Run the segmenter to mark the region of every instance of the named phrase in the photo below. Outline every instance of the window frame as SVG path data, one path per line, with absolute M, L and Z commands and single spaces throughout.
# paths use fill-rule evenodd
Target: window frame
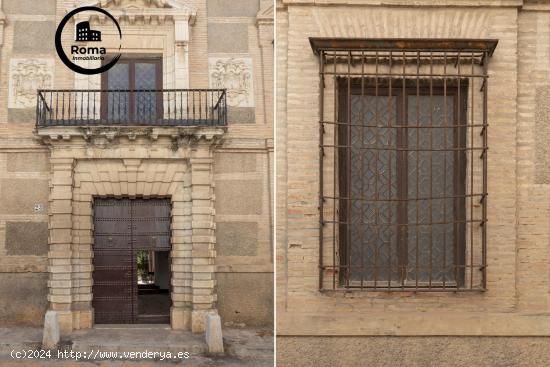
M 162 120 L 163 116 L 163 67 L 162 56 L 153 56 L 149 57 L 138 55 L 125 55 L 118 60 L 117 64 L 128 64 L 128 76 L 129 80 L 128 97 L 128 123 L 133 124 L 141 123 L 136 120 L 136 97 L 135 88 L 136 82 L 135 65 L 139 63 L 155 64 L 155 70 L 156 111 L 155 116 L 157 120 Z M 108 97 L 109 73 L 108 71 L 101 74 L 101 109 L 100 114 L 102 120 L 108 120 Z M 108 57 L 102 62 L 104 63 L 112 58 Z
M 447 80 L 446 86 L 432 80 L 429 86 L 415 86 L 419 81 L 415 79 L 394 79 L 390 86 L 379 81 L 377 87 L 365 87 L 360 78 L 351 78 L 339 77 L 337 83 L 337 131 L 338 187 L 339 194 L 338 213 L 338 246 L 340 266 L 339 282 L 342 288 L 405 288 L 408 282 L 413 282 L 416 288 L 461 287 L 465 284 L 466 260 L 466 198 L 468 117 L 468 80 L 462 80 L 454 85 Z M 347 254 L 352 246 L 348 240 L 351 225 L 348 221 L 349 210 L 347 206 L 353 199 L 347 192 L 350 186 L 347 176 L 351 174 L 351 148 L 347 142 L 351 127 L 351 95 L 379 97 L 396 97 L 395 115 L 396 120 L 389 123 L 396 131 L 395 153 L 397 184 L 397 245 L 399 281 L 391 279 L 393 270 L 388 268 L 390 279 L 380 279 L 372 281 L 362 280 L 360 285 L 350 279 L 351 269 L 350 264 L 351 254 Z M 454 101 L 453 136 L 453 206 L 453 262 L 455 278 L 451 280 L 425 282 L 407 278 L 408 254 L 408 205 L 410 201 L 408 194 L 408 152 L 407 132 L 411 122 L 408 118 L 409 96 L 452 96 Z

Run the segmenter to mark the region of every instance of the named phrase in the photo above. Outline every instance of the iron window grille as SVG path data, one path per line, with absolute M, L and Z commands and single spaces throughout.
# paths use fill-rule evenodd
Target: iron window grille
M 319 197 L 320 229 L 319 286 L 321 290 L 454 291 L 480 291 L 486 289 L 487 237 L 487 112 L 488 62 L 497 44 L 497 40 L 401 39 L 341 39 L 311 38 L 310 43 L 319 60 L 320 88 L 320 193 Z

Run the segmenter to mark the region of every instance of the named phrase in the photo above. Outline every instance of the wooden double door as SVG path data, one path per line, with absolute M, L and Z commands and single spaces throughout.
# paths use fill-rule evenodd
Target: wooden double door
M 138 298 L 137 253 L 141 250 L 170 251 L 170 238 L 171 208 L 170 199 L 131 199 L 97 198 L 94 201 L 94 219 L 93 298 L 92 304 L 95 314 L 95 323 L 141 323 L 138 312 Z

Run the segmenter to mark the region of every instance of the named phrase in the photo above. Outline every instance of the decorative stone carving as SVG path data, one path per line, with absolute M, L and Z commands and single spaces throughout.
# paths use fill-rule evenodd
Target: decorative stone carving
M 61 141 L 84 141 L 88 147 L 99 147 L 103 148 L 120 144 L 120 138 L 127 138 L 132 141 L 142 138 L 145 138 L 153 142 L 163 138 L 169 137 L 177 147 L 193 146 L 194 144 L 206 142 L 214 147 L 220 146 L 223 142 L 227 127 L 195 127 L 191 126 L 173 127 L 128 127 L 122 126 L 118 127 L 112 126 L 82 127 L 68 127 L 56 126 L 54 127 L 46 127 L 37 129 L 37 136 L 45 145 L 51 145 Z
M 260 25 L 273 25 L 274 21 L 274 6 L 273 4 L 269 4 L 269 5 L 259 10 L 256 16 L 257 24 Z
M 4 13 L 2 11 L 2 1 L 0 0 L 0 48 L 3 44 L 4 40 L 4 29 L 6 22 L 6 17 Z
M 158 8 L 171 7 L 175 4 L 177 4 L 177 1 L 163 0 L 97 0 L 95 1 L 84 1 L 85 4 L 89 4 L 88 3 L 105 8 L 109 6 L 122 7 L 120 6 L 149 7 L 156 7 Z
M 252 66 L 252 62 L 251 58 L 229 58 L 211 57 L 209 60 L 210 88 L 227 88 L 227 105 L 233 107 L 254 107 L 253 77 Z
M 109 13 L 121 23 L 127 22 L 134 24 L 139 21 L 148 24 L 154 20 L 160 24 L 164 24 L 167 20 L 184 21 L 190 25 L 194 24 L 197 12 L 197 10 L 192 6 L 179 0 L 80 0 L 75 2 L 75 8 L 86 6 L 95 6 L 109 10 Z M 81 21 L 90 19 L 90 15 L 81 14 L 76 18 Z M 105 19 L 101 15 L 99 19 Z
M 47 89 L 52 87 L 53 77 L 54 59 L 11 59 L 10 64 L 9 91 L 9 95 L 8 108 L 31 108 L 36 106 L 36 98 L 37 89 Z

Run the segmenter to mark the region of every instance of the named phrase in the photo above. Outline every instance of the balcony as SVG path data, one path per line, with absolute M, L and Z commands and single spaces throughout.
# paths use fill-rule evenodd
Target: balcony
M 49 127 L 108 126 L 147 126 L 160 127 L 164 126 L 181 127 L 222 127 L 227 125 L 227 118 L 226 91 L 222 89 L 166 89 L 162 90 L 39 90 L 37 97 L 36 124 L 38 128 Z

